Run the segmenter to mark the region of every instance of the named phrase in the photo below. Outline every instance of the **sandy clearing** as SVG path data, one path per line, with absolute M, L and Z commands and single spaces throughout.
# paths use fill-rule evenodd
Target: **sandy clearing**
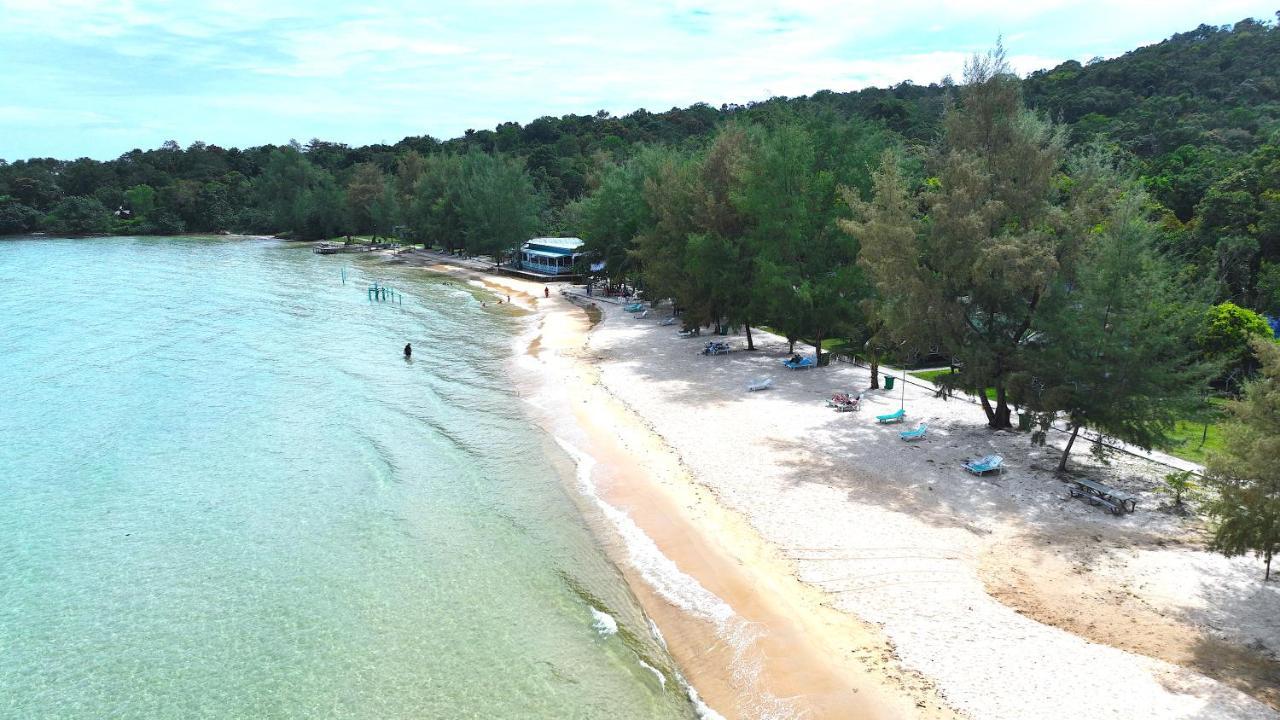
M 1196 531 L 1179 517 L 1154 511 L 1152 469 L 1137 459 L 1091 469 L 1093 476 L 1144 495 L 1139 513 L 1116 518 L 1069 496 L 1052 474 L 1053 450 L 1029 448 L 1024 436 L 986 432 L 977 407 L 908 386 L 905 397 L 909 421 L 929 420 L 930 437 L 910 446 L 897 438 L 898 427 L 877 427 L 871 416 L 898 408 L 900 392 L 872 391 L 860 413 L 839 414 L 823 409 L 823 399 L 835 391 L 867 388 L 868 371 L 848 365 L 798 373 L 781 369 L 786 343 L 766 335 L 758 352 L 707 358 L 696 353 L 701 340 L 676 338 L 672 328 L 657 326 L 658 313 L 639 321 L 612 307 L 590 343 L 605 386 L 647 420 L 715 496 L 789 556 L 799 577 L 830 594 L 835 607 L 882 626 L 904 663 L 932 680 L 954 707 L 980 718 L 1073 717 L 1276 717 L 1273 709 L 1222 683 L 1171 662 L 1090 640 L 1118 642 L 1132 624 L 1107 601 L 1083 602 L 1090 589 L 1127 584 L 1137 597 L 1173 621 L 1149 630 L 1196 639 L 1212 630 L 1203 607 L 1214 606 L 1225 643 L 1254 637 L 1261 667 L 1280 642 L 1275 622 L 1280 606 L 1274 587 L 1260 587 L 1257 564 L 1248 559 L 1229 560 L 1170 543 Z M 1028 573 L 1040 537 L 1059 538 L 1074 550 L 1087 540 L 1106 549 L 1142 548 L 1134 563 L 1121 554 L 1098 553 L 1099 580 L 1056 595 L 1045 590 L 1063 581 L 1062 568 Z M 1069 626 L 1054 614 L 1079 602 L 1111 629 L 1109 633 L 1075 634 L 1032 618 Z M 977 479 L 958 469 L 961 458 L 993 451 L 1004 453 L 1011 470 L 1001 477 Z M 987 584 L 1014 587 L 1054 613 L 1001 603 L 988 592 Z M 775 389 L 754 395 L 743 391 L 748 379 L 768 374 L 776 377 Z M 1195 668 L 1202 657 L 1169 654 Z M 1007 578 L 1018 572 L 1036 579 L 1015 584 Z M 1203 590 L 1170 594 L 1168 586 Z
M 986 432 L 977 407 L 909 386 L 905 395 L 909 421 L 930 421 L 927 440 L 908 446 L 870 417 L 897 408 L 902 393 L 872 392 L 860 414 L 836 414 L 821 407 L 832 391 L 865 389 L 868 371 L 850 365 L 792 374 L 779 367 L 786 343 L 762 332 L 759 352 L 708 358 L 695 354 L 702 341 L 679 339 L 657 311 L 641 321 L 605 304 L 605 320 L 580 347 L 582 326 L 548 342 L 547 318 L 564 316 L 562 302 L 535 297 L 543 285 L 443 268 L 489 286 L 522 292 L 516 302 L 543 315 L 528 356 L 549 366 L 565 358 L 582 360 L 568 376 L 603 393 L 572 394 L 582 441 L 605 462 L 598 475 L 607 495 L 645 523 L 685 567 L 720 539 L 732 550 L 698 572 L 718 591 L 716 564 L 728 560 L 749 568 L 748 579 L 801 579 L 803 585 L 785 592 L 802 605 L 774 604 L 774 610 L 804 613 L 806 607 L 835 607 L 853 623 L 809 624 L 787 640 L 804 644 L 803 655 L 843 646 L 863 663 L 864 681 L 893 702 L 912 697 L 930 714 L 946 714 L 946 703 L 976 718 L 1087 717 L 1262 718 L 1277 714 L 1254 697 L 1275 704 L 1276 652 L 1280 645 L 1280 587 L 1258 583 L 1259 565 L 1250 558 L 1225 559 L 1199 550 L 1197 522 L 1156 510 L 1155 479 L 1168 470 L 1131 457 L 1098 467 L 1082 451 L 1073 459 L 1093 476 L 1143 496 L 1138 513 L 1115 518 L 1070 497 L 1051 471 L 1057 454 L 1029 446 L 1022 435 Z M 742 692 L 760 693 L 718 665 L 733 657 L 705 652 L 708 633 L 649 587 L 634 569 L 629 576 L 647 610 L 675 634 L 672 652 L 717 706 L 743 717 L 849 716 L 803 693 L 777 705 L 733 704 Z M 1011 472 L 996 478 L 974 478 L 957 469 L 960 458 L 995 451 L 1005 454 Z M 766 672 L 754 680 L 804 692 L 792 674 Z M 747 380 L 773 374 L 776 389 L 747 395 Z M 814 644 L 805 633 L 843 636 Z M 675 461 L 666 469 L 651 457 L 661 454 Z M 663 526 L 683 526 L 664 536 Z

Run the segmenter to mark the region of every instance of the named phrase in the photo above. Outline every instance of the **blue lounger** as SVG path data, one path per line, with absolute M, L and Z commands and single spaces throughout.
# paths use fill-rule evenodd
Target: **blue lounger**
M 905 409 L 899 409 L 899 410 L 889 414 L 881 415 L 877 416 L 878 423 L 885 424 L 897 423 L 902 422 L 905 417 Z
M 969 472 L 976 475 L 983 475 L 989 472 L 1003 473 L 1003 458 L 999 455 L 989 455 L 981 458 L 971 459 L 964 461 L 963 466 Z
M 784 366 L 794 370 L 805 369 L 814 367 L 816 364 L 813 358 L 809 356 L 803 356 L 799 362 L 793 362 L 790 358 L 782 361 Z
M 926 423 L 922 423 L 914 429 L 900 432 L 900 438 L 905 441 L 912 441 L 924 438 L 928 427 Z
M 624 312 L 641 312 L 644 308 L 641 303 L 632 303 L 624 307 Z

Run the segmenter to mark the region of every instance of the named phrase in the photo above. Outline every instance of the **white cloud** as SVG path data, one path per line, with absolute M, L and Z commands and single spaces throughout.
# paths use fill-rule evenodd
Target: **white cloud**
M 1002 34 L 1014 68 L 1025 73 L 1066 60 L 1113 55 L 1132 48 L 1142 39 L 1249 16 L 1271 17 L 1273 9 L 1259 2 L 1224 0 L 1211 6 L 1189 0 L 1140 0 L 1122 5 L 1095 0 L 903 0 L 892 4 L 835 0 L 679 0 L 574 2 L 557 0 L 530 6 L 498 0 L 461 3 L 374 0 L 368 4 L 289 0 L 250 4 L 233 0 L 0 0 L 0 54 L 8 71 L 0 76 L 0 130 L 24 127 L 22 153 L 75 155 L 94 133 L 67 134 L 36 118 L 57 112 L 90 124 L 79 114 L 88 96 L 107 118 L 132 118 L 139 129 L 152 120 L 178 135 L 229 144 L 272 142 L 306 134 L 305 122 L 353 143 L 427 132 L 444 137 L 502 121 L 607 108 L 620 113 L 707 101 L 716 104 L 911 81 L 923 84 L 959 76 L 966 56 L 986 49 Z M 119 153 L 115 133 L 101 155 Z

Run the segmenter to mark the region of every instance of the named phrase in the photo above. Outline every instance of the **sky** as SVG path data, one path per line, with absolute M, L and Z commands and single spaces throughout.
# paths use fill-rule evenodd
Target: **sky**
M 359 145 L 427 134 L 443 139 L 511 120 L 523 123 L 547 115 L 659 111 L 703 101 L 713 105 L 912 82 L 925 84 L 960 75 L 965 57 L 1003 40 L 1013 66 L 1021 75 L 1071 59 L 1114 56 L 1203 24 L 1229 24 L 1246 17 L 1275 19 L 1276 2 L 1177 0 L 1110 2 L 1091 0 L 968 0 L 868 2 L 849 0 L 693 0 L 494 2 L 275 0 L 268 1 L 188 0 L 169 2 L 90 0 L 0 0 L 0 157 L 114 158 L 134 148 L 154 148 L 169 140 L 241 147 L 314 138 Z

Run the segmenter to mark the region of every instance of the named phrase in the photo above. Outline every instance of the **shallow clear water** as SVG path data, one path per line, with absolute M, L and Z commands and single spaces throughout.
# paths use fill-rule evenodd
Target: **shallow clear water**
M 519 322 L 487 309 L 461 287 L 371 258 L 325 257 L 276 241 L 176 238 L 0 241 L 0 717 L 129 718 L 259 717 L 282 718 L 662 718 L 691 716 L 671 671 L 620 577 L 595 546 L 558 474 L 566 460 L 527 420 L 504 369 Z M 404 306 L 369 302 L 365 288 L 377 277 L 402 291 Z M 412 364 L 400 358 L 405 341 L 416 348 Z M 603 610 L 621 626 L 612 634 Z

